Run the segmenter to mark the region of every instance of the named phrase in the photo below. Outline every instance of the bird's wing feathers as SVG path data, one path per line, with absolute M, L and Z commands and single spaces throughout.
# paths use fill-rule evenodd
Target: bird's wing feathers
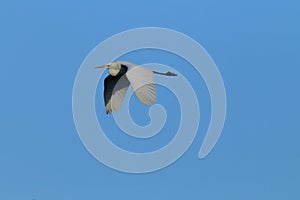
M 126 73 L 126 75 L 136 95 L 141 102 L 146 105 L 150 105 L 156 101 L 156 89 L 154 81 L 153 72 L 152 70 L 143 67 L 135 66 L 136 67 L 131 67 Z
M 104 81 L 104 98 L 106 110 L 107 115 L 109 113 L 111 113 L 117 111 L 120 109 L 121 105 L 126 93 L 129 85 L 129 82 L 126 76 L 112 76 L 110 75 L 106 77 Z

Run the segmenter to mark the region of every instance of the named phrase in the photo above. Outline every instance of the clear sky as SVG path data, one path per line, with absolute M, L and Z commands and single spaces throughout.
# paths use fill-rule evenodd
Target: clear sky
M 28 200 L 133 199 L 235 199 L 239 200 L 268 199 L 300 199 L 300 130 L 299 126 L 300 100 L 299 88 L 300 46 L 300 4 L 296 1 L 239 1 L 235 0 L 223 1 L 84 1 L 77 0 L 73 1 L 15 1 L 0 2 L 0 20 L 1 24 L 0 41 L 1 62 L 0 75 L 0 133 L 0 199 Z M 147 174 L 129 174 L 116 171 L 105 166 L 92 157 L 81 143 L 75 128 L 72 115 L 72 91 L 75 77 L 80 65 L 89 52 L 100 42 L 112 35 L 125 30 L 145 26 L 155 26 L 169 28 L 185 33 L 199 42 L 213 58 L 223 77 L 227 93 L 228 109 L 226 123 L 221 138 L 209 156 L 202 160 L 197 159 L 198 151 L 210 118 L 209 97 L 203 81 L 199 81 L 197 96 L 201 99 L 201 125 L 195 141 L 186 153 L 172 165 L 162 170 Z M 125 55 L 124 59 L 137 63 L 160 62 L 168 64 L 184 74 L 193 82 L 197 78 L 192 70 L 183 71 L 184 61 L 164 52 L 146 50 Z M 130 150 L 143 151 L 153 150 L 162 146 L 173 136 L 165 134 L 150 141 L 130 141 L 119 133 L 113 126 L 111 117 L 107 117 L 104 129 L 111 130 L 109 137 L 115 143 Z M 140 107 L 131 113 L 136 122 L 143 125 L 149 123 L 147 107 L 141 106 L 134 98 L 129 105 Z M 172 94 L 163 88 L 158 88 L 158 102 L 165 106 L 167 110 L 176 111 L 176 102 L 173 107 L 168 104 L 167 97 L 173 99 Z M 99 119 L 105 118 L 100 86 L 96 106 Z M 178 115 L 172 116 L 167 123 L 170 134 L 178 122 Z

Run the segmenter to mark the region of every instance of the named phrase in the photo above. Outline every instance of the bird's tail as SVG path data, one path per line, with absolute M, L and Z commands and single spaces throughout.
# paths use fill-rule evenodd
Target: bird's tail
M 157 74 L 167 76 L 176 76 L 178 75 L 169 71 L 165 73 L 153 71 L 154 74 Z

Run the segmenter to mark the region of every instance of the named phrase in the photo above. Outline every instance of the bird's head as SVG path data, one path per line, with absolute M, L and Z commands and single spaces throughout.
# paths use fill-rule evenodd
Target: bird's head
M 113 63 L 109 63 L 105 65 L 101 66 L 97 66 L 96 68 L 105 68 L 109 69 L 109 73 L 113 76 L 116 76 L 119 72 L 121 68 L 120 64 L 119 63 L 111 62 Z

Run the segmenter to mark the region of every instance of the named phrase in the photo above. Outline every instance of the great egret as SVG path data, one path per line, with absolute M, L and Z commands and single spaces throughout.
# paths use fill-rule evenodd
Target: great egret
M 102 66 L 98 66 L 95 68 L 108 68 L 110 75 L 105 78 L 104 83 L 104 99 L 106 110 L 106 115 L 119 110 L 128 88 L 130 84 L 131 85 L 135 94 L 142 103 L 146 105 L 150 105 L 156 101 L 156 89 L 154 80 L 153 75 L 156 74 L 168 76 L 176 76 L 178 75 L 171 72 L 164 73 L 153 71 L 149 69 L 142 67 L 132 63 L 123 61 L 116 61 Z

